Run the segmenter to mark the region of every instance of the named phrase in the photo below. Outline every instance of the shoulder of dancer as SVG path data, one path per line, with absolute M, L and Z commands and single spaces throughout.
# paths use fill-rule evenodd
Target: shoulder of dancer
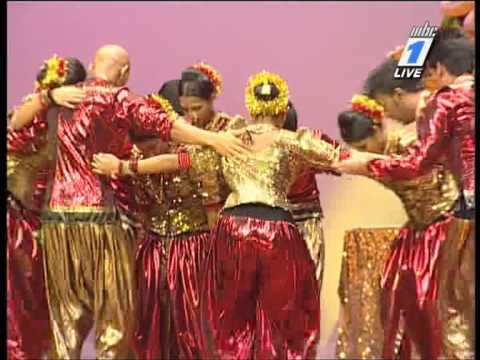
M 207 130 L 214 131 L 221 131 L 233 129 L 238 129 L 246 126 L 246 120 L 240 115 L 236 115 L 232 116 L 224 112 L 217 112 L 213 120 L 207 125 Z

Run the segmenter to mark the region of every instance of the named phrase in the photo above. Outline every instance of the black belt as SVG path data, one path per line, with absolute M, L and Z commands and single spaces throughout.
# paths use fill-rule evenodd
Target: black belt
M 243 204 L 239 205 L 229 208 L 224 209 L 222 212 L 224 214 L 233 216 L 238 217 L 247 217 L 259 219 L 269 221 L 285 221 L 290 223 L 295 224 L 292 214 L 288 211 L 282 208 L 278 207 L 273 207 L 268 205 L 257 203 L 251 203 L 247 204 Z

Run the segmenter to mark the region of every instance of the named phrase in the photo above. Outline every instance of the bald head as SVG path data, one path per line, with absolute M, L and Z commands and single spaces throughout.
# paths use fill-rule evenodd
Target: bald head
M 96 51 L 93 63 L 92 64 L 92 69 L 95 75 L 104 79 L 115 85 L 120 86 L 125 85 L 128 80 L 130 64 L 128 53 L 124 48 L 118 45 L 110 44 L 101 47 Z

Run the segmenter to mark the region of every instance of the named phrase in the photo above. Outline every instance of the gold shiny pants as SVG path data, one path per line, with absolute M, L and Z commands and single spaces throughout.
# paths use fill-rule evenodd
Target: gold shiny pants
M 464 219 L 454 218 L 451 224 L 447 238 L 442 245 L 439 261 L 439 285 L 438 294 L 440 313 L 443 325 L 443 339 L 446 358 L 451 359 L 472 359 L 475 346 L 475 221 Z
M 297 221 L 296 224 L 307 245 L 310 254 L 315 264 L 315 271 L 316 277 L 319 283 L 319 290 L 321 291 L 323 279 L 325 250 L 323 227 L 322 226 L 322 221 L 320 217 L 312 218 L 301 221 Z
M 79 359 L 84 341 L 94 324 L 97 359 L 132 359 L 129 346 L 131 338 L 134 295 L 133 271 L 135 245 L 132 239 L 117 220 L 109 223 L 77 222 L 64 223 L 47 221 L 43 223 L 41 231 L 44 244 L 45 273 L 50 315 L 54 341 L 51 358 L 62 359 Z
M 338 294 L 340 298 L 341 312 L 336 349 L 337 358 L 344 359 L 382 359 L 384 332 L 381 316 L 381 286 L 380 281 L 385 262 L 390 252 L 390 247 L 398 233 L 398 228 L 374 228 L 370 229 L 353 229 L 345 232 L 344 247 Z

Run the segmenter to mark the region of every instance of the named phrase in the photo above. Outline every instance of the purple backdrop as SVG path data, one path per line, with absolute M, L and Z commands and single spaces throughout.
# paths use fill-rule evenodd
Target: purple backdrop
M 163 81 L 177 77 L 181 69 L 199 60 L 205 60 L 218 69 L 224 77 L 224 89 L 216 108 L 232 113 L 245 113 L 243 102 L 244 88 L 249 75 L 263 69 L 278 72 L 289 82 L 292 97 L 300 114 L 300 124 L 322 129 L 337 138 L 336 114 L 347 106 L 352 94 L 359 91 L 368 70 L 380 62 L 388 50 L 405 42 L 412 25 L 422 24 L 427 20 L 438 25 L 441 17 L 438 2 L 290 2 L 73 2 L 8 2 L 8 107 L 14 106 L 26 94 L 31 91 L 35 74 L 44 59 L 56 52 L 60 55 L 77 57 L 88 64 L 96 48 L 107 43 L 117 43 L 125 47 L 131 55 L 132 67 L 130 86 L 136 93 L 142 94 L 158 90 Z M 338 304 L 336 292 L 341 254 L 341 239 L 335 238 L 350 226 L 368 225 L 365 219 L 353 214 L 347 215 L 344 210 L 352 202 L 352 181 L 344 188 L 340 180 L 321 178 L 320 182 L 326 216 L 327 256 L 326 275 L 322 296 L 322 342 L 336 338 L 330 334 L 337 318 Z M 379 213 L 382 224 L 403 221 L 397 209 L 391 213 Z M 322 353 L 327 357 L 333 356 L 332 344 Z M 340 225 L 338 213 L 351 219 Z M 337 267 L 329 269 L 334 260 Z M 369 219 L 376 216 L 369 212 Z M 355 184 L 364 184 L 358 179 Z

